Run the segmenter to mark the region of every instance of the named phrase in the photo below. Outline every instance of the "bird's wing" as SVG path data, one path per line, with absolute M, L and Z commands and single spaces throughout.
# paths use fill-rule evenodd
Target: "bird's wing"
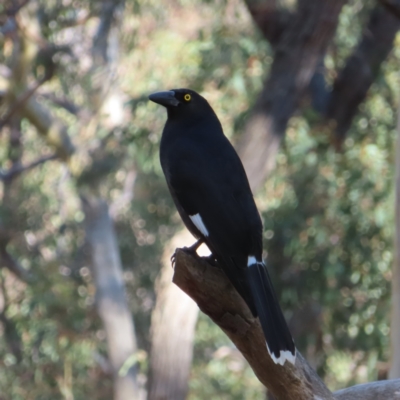
M 171 165 L 167 174 L 167 178 L 172 194 L 180 212 L 186 214 L 201 234 L 209 248 L 221 263 L 226 273 L 235 287 L 255 314 L 254 303 L 251 296 L 246 276 L 246 269 L 249 256 L 256 256 L 260 258 L 262 251 L 262 224 L 249 187 L 245 173 L 236 153 L 231 157 L 229 166 L 221 165 L 218 159 L 194 159 L 194 153 L 188 152 L 186 156 L 174 158 L 175 165 Z M 189 229 L 188 218 L 183 218 Z
M 261 250 L 262 224 L 242 166 L 231 165 L 227 168 L 219 165 L 218 160 L 211 162 L 200 161 L 196 163 L 191 159 L 181 159 L 177 168 L 172 168 L 169 179 L 169 184 L 178 203 L 210 244 L 219 253 L 232 256 L 251 256 L 250 252 L 257 252 L 257 256 Z

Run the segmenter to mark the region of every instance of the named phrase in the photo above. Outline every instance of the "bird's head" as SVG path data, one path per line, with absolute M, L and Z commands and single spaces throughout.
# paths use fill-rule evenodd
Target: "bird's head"
M 168 91 L 157 92 L 148 96 L 150 100 L 156 103 L 164 106 L 167 110 L 169 119 L 176 117 L 181 118 L 195 118 L 198 116 L 203 116 L 210 112 L 214 115 L 213 111 L 207 100 L 195 91 L 188 89 L 172 89 Z

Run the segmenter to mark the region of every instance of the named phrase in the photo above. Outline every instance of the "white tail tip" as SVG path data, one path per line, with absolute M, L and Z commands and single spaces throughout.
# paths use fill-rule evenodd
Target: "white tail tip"
M 294 365 L 295 364 L 296 354 L 295 352 L 294 354 L 287 350 L 285 351 L 280 351 L 280 353 L 279 357 L 277 357 L 272 353 L 270 351 L 267 343 L 267 348 L 270 355 L 275 364 L 278 364 L 283 366 L 285 363 L 287 361 Z

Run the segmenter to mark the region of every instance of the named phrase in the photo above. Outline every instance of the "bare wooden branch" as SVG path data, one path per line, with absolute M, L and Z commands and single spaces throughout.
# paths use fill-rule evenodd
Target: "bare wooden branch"
M 356 385 L 349 388 L 343 389 L 335 392 L 335 399 L 340 400 L 396 400 L 400 399 L 400 379 L 393 379 L 395 380 L 390 380 L 373 382 L 365 384 Z
M 181 249 L 176 250 L 176 261 L 173 282 L 191 297 L 198 305 L 201 310 L 207 315 L 223 330 L 245 357 L 258 378 L 268 389 L 273 395 L 276 400 L 377 400 L 400 399 L 400 379 L 388 381 L 376 382 L 356 386 L 341 390 L 333 394 L 328 390 L 323 382 L 298 351 L 295 366 L 287 363 L 283 366 L 275 364 L 271 359 L 266 349 L 264 336 L 258 319 L 254 318 L 243 300 L 233 287 L 222 270 L 212 266 L 206 261 L 198 257 L 195 257 Z
M 334 398 L 322 381 L 298 352 L 295 366 L 289 363 L 282 366 L 275 364 L 269 356 L 265 343 L 265 339 L 258 319 L 254 318 L 243 300 L 233 287 L 221 269 L 212 266 L 202 259 L 196 258 L 182 250 L 178 249 L 176 255 L 176 264 L 173 282 L 189 295 L 198 305 L 201 310 L 206 314 L 225 332 L 248 361 L 258 378 L 272 393 L 276 400 L 304 400 L 317 399 L 326 400 Z

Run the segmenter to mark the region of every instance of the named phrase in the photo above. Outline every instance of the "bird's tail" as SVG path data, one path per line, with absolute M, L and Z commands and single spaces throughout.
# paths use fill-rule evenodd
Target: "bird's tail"
M 248 280 L 259 319 L 266 339 L 267 348 L 271 357 L 276 364 L 284 365 L 286 360 L 294 364 L 295 362 L 296 351 L 294 343 L 280 307 L 275 293 L 265 264 L 261 262 L 255 262 L 247 267 Z

